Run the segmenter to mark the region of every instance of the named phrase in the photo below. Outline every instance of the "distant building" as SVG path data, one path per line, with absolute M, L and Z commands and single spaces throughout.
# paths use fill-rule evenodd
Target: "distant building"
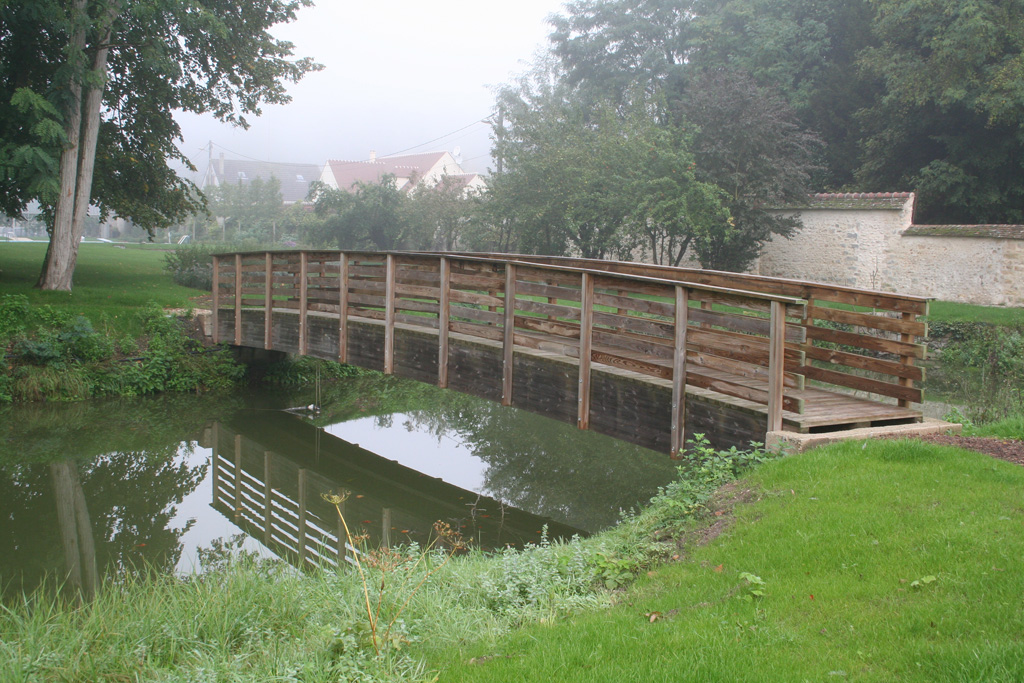
M 322 167 L 316 164 L 285 163 L 227 159 L 221 153 L 218 159 L 210 161 L 201 185 L 204 188 L 218 187 L 225 184 L 246 186 L 257 178 L 268 181 L 273 177 L 279 181 L 283 204 L 288 205 L 304 202 L 307 197 L 310 184 L 321 177 Z
M 350 190 L 357 182 L 378 184 L 385 175 L 395 175 L 397 189 L 408 192 L 417 187 L 433 187 L 446 177 L 462 184 L 467 192 L 478 191 L 484 187 L 484 180 L 477 174 L 467 174 L 449 152 L 437 152 L 377 158 L 375 152 L 371 152 L 369 160 L 357 161 L 328 160 L 319 179 L 326 186 L 336 189 Z

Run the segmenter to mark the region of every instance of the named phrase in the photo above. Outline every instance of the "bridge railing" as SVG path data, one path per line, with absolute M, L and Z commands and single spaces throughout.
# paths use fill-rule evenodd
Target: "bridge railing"
M 730 399 L 765 406 L 768 432 L 781 429 L 784 410 L 802 414 L 805 405 L 796 392 L 804 387 L 806 306 L 799 297 L 673 279 L 657 274 L 627 273 L 590 267 L 593 262 L 547 263 L 526 257 L 367 252 L 287 251 L 214 255 L 213 315 L 215 332 L 221 315 L 234 315 L 234 344 L 242 344 L 242 311 L 246 308 L 265 308 L 264 348 L 273 349 L 272 319 L 275 313 L 299 315 L 299 353 L 308 352 L 308 315 L 338 315 L 339 361 L 346 362 L 348 330 L 351 321 L 378 321 L 384 325 L 383 371 L 394 371 L 395 329 L 406 327 L 438 330 L 438 385 L 448 386 L 450 335 L 460 335 L 500 343 L 503 355 L 502 402 L 511 405 L 515 350 L 549 351 L 579 360 L 578 426 L 589 427 L 592 365 L 610 366 L 672 383 L 672 453 L 682 448 L 687 385 Z
M 806 332 L 804 341 L 787 340 L 787 353 L 802 351 L 804 361 L 793 371 L 821 384 L 862 391 L 895 400 L 902 408 L 923 401 L 923 391 L 918 383 L 924 380 L 924 369 L 915 362 L 926 358 L 926 346 L 918 341 L 927 336 L 927 324 L 918 318 L 928 313 L 928 298 L 827 284 L 743 274 L 625 262 L 524 255 L 489 254 L 485 256 L 499 260 L 513 258 L 527 262 L 568 267 L 583 267 L 606 272 L 659 278 L 673 281 L 755 291 L 803 299 L 808 303 L 799 324 Z M 477 259 L 486 255 L 473 254 Z

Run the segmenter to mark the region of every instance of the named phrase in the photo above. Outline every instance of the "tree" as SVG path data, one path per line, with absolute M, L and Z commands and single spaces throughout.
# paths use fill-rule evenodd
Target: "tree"
M 891 186 L 915 187 L 919 194 L 917 218 L 924 223 L 1024 222 L 1024 28 L 1024 2 L 984 0 L 966 3 L 943 0 L 879 0 L 873 26 L 878 44 L 860 55 L 864 68 L 884 81 L 886 93 L 863 113 L 869 129 L 858 179 L 870 189 Z
M 793 233 L 801 224 L 798 217 L 781 215 L 768 211 L 804 200 L 810 192 L 809 181 L 820 140 L 802 129 L 790 107 L 772 92 L 758 86 L 744 73 L 714 69 L 696 77 L 681 104 L 683 118 L 698 127 L 694 147 L 698 178 L 718 186 L 727 196 L 726 204 L 732 217 L 731 230 L 710 234 L 695 245 L 701 263 L 704 267 L 727 270 L 742 270 L 758 255 L 761 245 L 774 234 L 785 236 Z
M 445 175 L 435 186 L 419 186 L 410 195 L 408 220 L 411 234 L 410 248 L 448 251 L 456 249 L 461 243 L 464 233 L 475 219 L 479 203 L 476 193 L 467 193 L 465 185 L 454 178 Z
M 247 114 L 259 115 L 261 104 L 289 102 L 284 84 L 320 67 L 309 59 L 291 60 L 293 45 L 273 38 L 268 31 L 276 24 L 294 20 L 298 9 L 311 4 L 311 0 L 263 0 L 243 4 L 209 0 L 71 0 L 9 0 L 0 11 L 0 103 L 12 117 L 0 126 L 0 162 L 3 166 L 3 208 L 21 210 L 31 199 L 39 199 L 51 220 L 51 239 L 38 287 L 70 291 L 86 211 L 91 202 L 150 230 L 173 224 L 203 206 L 194 186 L 169 169 L 168 162 L 176 160 L 192 168 L 187 158 L 175 147 L 181 132 L 172 115 L 175 110 L 214 114 L 218 119 L 245 126 Z M 54 138 L 54 123 L 61 127 L 60 145 Z
M 379 183 L 357 181 L 349 191 L 327 187 L 320 183 L 314 183 L 310 193 L 314 200 L 314 211 L 324 219 L 320 235 L 314 240 L 322 244 L 336 244 L 338 249 L 367 248 L 386 251 L 407 247 L 410 235 L 408 216 L 409 197 L 397 187 L 396 178 L 393 174 L 385 174 Z
M 503 126 L 494 154 L 502 159 L 505 171 L 490 184 L 491 201 L 510 217 L 516 231 L 513 249 L 556 256 L 574 251 L 586 258 L 599 258 L 628 251 L 622 229 L 631 208 L 625 189 L 633 169 L 630 156 L 635 154 L 629 145 L 638 139 L 627 130 L 627 123 L 606 104 L 593 105 L 579 96 L 579 91 L 558 82 L 559 75 L 542 64 L 535 72 L 501 91 L 499 101 L 504 114 Z
M 225 183 L 207 192 L 210 213 L 219 219 L 223 219 L 225 232 L 230 229 L 237 234 L 244 232 L 253 233 L 260 238 L 269 236 L 274 226 L 282 214 L 283 204 L 279 180 L 272 175 L 266 182 L 261 178 L 255 178 L 247 184 L 237 183 Z

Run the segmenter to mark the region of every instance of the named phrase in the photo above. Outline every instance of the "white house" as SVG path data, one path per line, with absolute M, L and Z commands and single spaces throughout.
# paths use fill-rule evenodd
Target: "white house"
M 432 187 L 446 177 L 462 183 L 467 192 L 483 190 L 484 180 L 477 174 L 467 174 L 449 152 L 434 152 L 378 158 L 372 151 L 368 160 L 358 161 L 328 160 L 319 179 L 325 186 L 337 189 L 350 190 L 357 182 L 370 183 L 379 183 L 385 174 L 395 175 L 397 189 L 408 192 L 419 186 Z

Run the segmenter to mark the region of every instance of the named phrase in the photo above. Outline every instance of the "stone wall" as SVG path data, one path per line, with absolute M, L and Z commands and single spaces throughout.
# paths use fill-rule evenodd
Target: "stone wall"
M 754 274 L 803 279 L 976 304 L 1024 306 L 1024 226 L 913 226 L 914 195 L 910 193 L 815 194 L 805 206 L 787 209 L 785 213 L 800 213 L 805 228 L 791 238 L 776 238 L 766 245 L 761 256 L 751 269 Z

